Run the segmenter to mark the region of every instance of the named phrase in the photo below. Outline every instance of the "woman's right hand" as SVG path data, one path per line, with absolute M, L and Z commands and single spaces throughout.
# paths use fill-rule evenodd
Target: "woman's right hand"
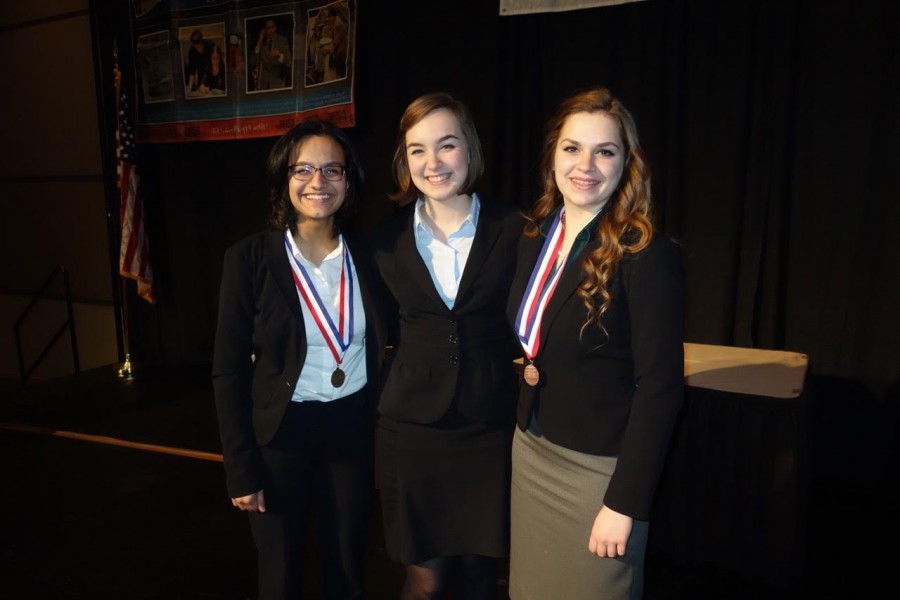
M 589 551 L 601 558 L 615 558 L 626 554 L 627 543 L 633 527 L 633 518 L 613 510 L 603 505 L 595 519 L 589 539 Z
M 264 496 L 264 490 L 258 490 L 260 491 L 248 495 L 231 499 L 232 505 L 243 511 L 257 512 L 257 511 L 262 513 L 266 512 Z

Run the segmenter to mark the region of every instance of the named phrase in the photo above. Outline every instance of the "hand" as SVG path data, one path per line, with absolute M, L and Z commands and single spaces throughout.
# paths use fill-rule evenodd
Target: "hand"
M 594 521 L 589 540 L 589 551 L 602 558 L 622 556 L 626 555 L 626 547 L 633 525 L 632 517 L 619 513 L 603 505 Z
M 258 490 L 260 491 L 248 495 L 231 499 L 232 505 L 243 511 L 264 513 L 266 510 L 263 490 Z

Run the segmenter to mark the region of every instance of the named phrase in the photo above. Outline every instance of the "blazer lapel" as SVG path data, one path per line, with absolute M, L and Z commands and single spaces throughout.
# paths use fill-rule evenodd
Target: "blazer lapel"
M 540 250 L 542 246 L 543 237 L 533 238 L 527 238 L 523 236 L 519 243 L 517 255 L 517 264 L 516 275 L 513 281 L 510 292 L 510 300 L 515 300 L 515 305 L 510 307 L 516 311 L 510 313 L 510 318 L 514 320 L 521 308 L 521 302 L 525 295 L 526 289 L 534 266 L 539 256 Z
M 373 276 L 373 268 L 369 263 L 371 255 L 359 250 L 359 246 L 354 239 L 344 233 L 343 238 L 347 249 L 350 253 L 356 271 L 366 318 L 367 328 L 373 323 L 377 321 L 377 315 L 373 312 L 377 303 L 376 299 L 372 294 L 372 287 L 371 279 Z
M 296 285 L 293 278 L 291 267 L 287 254 L 283 233 L 273 232 L 268 236 L 266 264 L 282 292 L 288 309 L 299 323 L 303 323 L 302 313 Z
M 476 279 L 501 234 L 503 227 L 486 209 L 483 203 L 481 212 L 468 258 L 458 288 L 455 305 L 461 305 L 467 291 Z
M 582 254 L 592 248 L 595 244 L 590 244 L 575 258 L 572 264 L 567 265 L 559 280 L 552 296 L 548 302 L 542 317 L 540 335 L 543 340 L 547 337 L 557 317 L 565 304 L 577 291 L 584 278 L 580 263 Z M 538 351 L 538 356 L 543 351 L 543 344 Z
M 405 227 L 400 233 L 397 244 L 398 250 L 398 260 L 409 272 L 417 285 L 428 293 L 431 298 L 440 305 L 445 306 L 432 279 L 429 271 L 416 247 L 413 215 L 411 211 L 405 218 Z
M 383 354 L 383 342 L 387 335 L 381 313 L 381 299 L 377 297 L 375 290 L 377 285 L 377 268 L 372 260 L 372 254 L 352 236 L 344 234 L 344 240 L 355 267 L 362 299 L 366 322 L 366 352 L 369 369 L 375 369 L 369 373 L 377 373 L 380 360 Z

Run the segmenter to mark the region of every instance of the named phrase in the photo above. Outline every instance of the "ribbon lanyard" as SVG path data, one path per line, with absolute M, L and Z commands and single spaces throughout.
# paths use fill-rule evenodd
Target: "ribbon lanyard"
M 291 260 L 292 275 L 299 294 L 306 304 L 318 328 L 322 334 L 338 366 L 332 377 L 332 382 L 341 381 L 334 386 L 339 387 L 343 381 L 344 374 L 340 367 L 344 352 L 349 347 L 352 337 L 354 319 L 353 312 L 353 283 L 349 252 L 345 245 L 342 251 L 342 262 L 339 292 L 339 303 L 338 326 L 336 327 L 318 293 L 312 280 L 303 266 L 293 253 L 293 242 L 289 232 L 285 232 L 285 244 Z
M 563 270 L 562 266 L 554 271 L 554 265 L 562 245 L 565 231 L 565 226 L 563 221 L 564 208 L 557 215 L 545 240 L 539 256 L 531 275 L 516 318 L 515 327 L 526 356 L 532 362 L 538 351 L 542 316 Z

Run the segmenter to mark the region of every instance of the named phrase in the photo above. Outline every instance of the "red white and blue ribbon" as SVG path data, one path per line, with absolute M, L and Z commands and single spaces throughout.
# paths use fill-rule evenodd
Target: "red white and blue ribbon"
M 562 245 L 565 231 L 563 210 L 559 211 L 546 238 L 537 261 L 533 269 L 515 321 L 516 332 L 528 359 L 532 361 L 538 353 L 541 323 L 544 310 L 552 295 L 563 269 L 561 267 L 554 270 L 554 266 Z
M 335 325 L 306 270 L 293 253 L 293 241 L 290 237 L 290 232 L 285 232 L 285 243 L 290 256 L 293 279 L 300 295 L 306 304 L 334 357 L 337 364 L 340 365 L 344 354 L 352 339 L 354 317 L 353 312 L 353 283 L 349 252 L 344 245 L 339 294 L 338 326 Z

